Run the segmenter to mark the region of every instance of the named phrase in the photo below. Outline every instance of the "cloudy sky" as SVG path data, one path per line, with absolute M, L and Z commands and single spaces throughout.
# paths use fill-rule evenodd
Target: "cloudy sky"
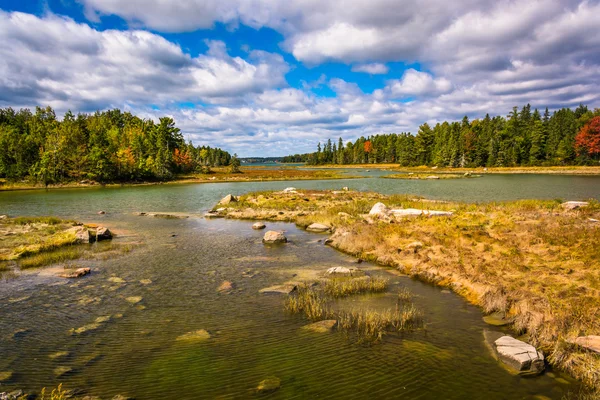
M 351 0 L 345 1 L 293 0 L 0 0 L 0 107 L 30 107 L 51 105 L 60 115 L 69 109 L 81 113 L 117 107 L 150 119 L 165 115 L 173 116 L 186 137 L 198 144 L 218 146 L 245 156 L 276 156 L 315 150 L 316 142 L 342 137 L 346 140 L 377 133 L 415 131 L 421 123 L 491 115 L 505 115 L 514 105 L 556 108 L 584 103 L 593 108 L 600 105 L 600 1 L 544 0 L 483 1 L 479 0 Z

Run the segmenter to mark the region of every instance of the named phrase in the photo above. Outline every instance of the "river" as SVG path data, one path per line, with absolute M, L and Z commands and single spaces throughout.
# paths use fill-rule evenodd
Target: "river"
M 390 290 L 382 294 L 349 298 L 347 306 L 380 309 L 393 308 L 399 287 L 408 287 L 415 295 L 414 304 L 425 313 L 425 330 L 387 335 L 381 343 L 372 345 L 356 344 L 341 333 L 317 334 L 301 330 L 308 322 L 302 317 L 284 312 L 282 295 L 259 295 L 258 290 L 332 266 L 351 265 L 351 258 L 321 244 L 324 236 L 299 230 L 293 224 L 267 223 L 268 228 L 285 230 L 291 243 L 272 247 L 261 244 L 262 232 L 252 230 L 249 221 L 151 218 L 132 215 L 137 211 L 203 213 L 228 193 L 238 194 L 259 190 L 280 190 L 286 187 L 326 189 L 345 187 L 389 193 L 407 193 L 439 199 L 483 201 L 529 198 L 600 199 L 600 177 L 536 175 L 489 175 L 474 179 L 419 181 L 379 179 L 386 172 L 353 170 L 349 173 L 365 175 L 362 179 L 322 181 L 191 184 L 0 193 L 0 215 L 53 215 L 106 225 L 121 234 L 114 241 L 143 243 L 128 254 L 102 261 L 77 261 L 93 270 L 91 275 L 72 282 L 55 276 L 51 267 L 4 275 L 0 283 L 0 371 L 14 372 L 11 381 L 0 386 L 0 392 L 20 388 L 33 391 L 62 384 L 106 399 L 120 393 L 140 399 L 260 398 L 253 390 L 265 377 L 277 376 L 282 387 L 269 398 L 472 399 L 559 399 L 578 384 L 556 372 L 526 379 L 509 373 L 491 356 L 483 341 L 483 329 L 499 330 L 483 323 L 481 311 L 456 295 L 365 262 L 361 266 L 372 274 L 390 279 Z M 199 329 L 210 331 L 211 339 L 201 343 L 177 342 L 177 336 Z M 89 324 L 106 315 L 112 319 L 88 334 L 70 335 L 68 330 Z M 236 291 L 221 295 L 216 290 L 225 279 L 235 283 Z M 69 373 L 56 378 L 58 367 L 71 368 Z M 142 301 L 134 306 L 125 299 L 139 295 Z M 54 360 L 48 356 L 64 352 Z

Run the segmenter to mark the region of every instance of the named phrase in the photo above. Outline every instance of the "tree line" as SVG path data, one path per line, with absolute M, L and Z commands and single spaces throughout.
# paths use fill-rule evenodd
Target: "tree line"
M 60 121 L 51 107 L 37 107 L 33 113 L 29 108 L 16 111 L 11 108 L 0 108 L 0 177 L 12 180 L 29 180 L 48 184 L 68 181 L 91 180 L 102 182 L 157 180 L 169 180 L 177 173 L 208 172 L 210 167 L 230 165 L 232 158 L 229 153 L 220 149 L 186 143 L 179 129 L 171 117 L 161 117 L 157 123 L 117 109 L 89 114 L 81 113 L 75 116 L 69 110 Z
M 528 104 L 520 109 L 516 107 L 505 117 L 500 116 L 492 117 L 488 114 L 484 118 L 471 121 L 465 116 L 461 121 L 437 123 L 433 128 L 427 123 L 420 126 L 417 133 L 383 134 L 360 138 L 353 142 L 344 143 L 340 137 L 337 144 L 329 140 L 322 146 L 320 142 L 315 153 L 288 155 L 289 160 L 301 160 L 311 164 L 395 163 L 405 166 L 436 165 L 442 167 L 506 167 L 517 166 L 598 165 L 600 161 L 600 109 L 590 110 L 582 104 L 575 109 L 563 108 L 552 113 L 546 108 L 542 114 Z

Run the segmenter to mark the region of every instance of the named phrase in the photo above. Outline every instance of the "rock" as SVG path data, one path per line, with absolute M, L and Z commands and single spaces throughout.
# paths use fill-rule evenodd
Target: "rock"
M 8 219 L 8 215 L 0 215 L 0 220 L 4 220 Z
M 281 385 L 281 382 L 279 378 L 274 377 L 270 377 L 260 382 L 256 389 L 258 393 L 268 393 L 273 392 L 279 389 Z
M 572 342 L 582 347 L 597 353 L 600 353 L 600 336 L 594 335 L 590 335 L 586 336 L 578 337 Z
M 568 201 L 560 205 L 566 210 L 573 210 L 588 206 L 589 204 L 588 202 L 578 201 Z
M 221 213 L 227 210 L 226 209 L 225 207 L 221 207 L 219 208 L 218 208 L 214 211 Z
M 287 187 L 289 188 L 285 188 L 282 192 L 283 193 L 297 193 L 297 189 L 293 187 Z
M 372 208 L 369 213 L 369 215 L 374 216 L 387 216 L 389 213 L 389 208 L 384 204 L 380 202 L 377 202 Z
M 77 239 L 76 240 L 75 242 L 79 244 L 86 243 L 90 243 L 92 239 L 90 233 L 88 229 L 82 226 L 77 226 L 70 228 L 67 232 L 73 233 Z
M 238 202 L 238 198 L 230 194 L 229 194 L 222 199 L 219 202 L 220 205 L 224 205 L 229 204 L 234 202 Z
M 136 304 L 141 302 L 142 301 L 142 297 L 140 296 L 131 296 L 126 298 L 126 301 L 132 304 Z
M 60 366 L 56 368 L 55 368 L 53 372 L 54 372 L 54 375 L 58 378 L 62 377 L 72 372 L 74 370 L 70 367 L 66 366 Z
M 337 320 L 322 320 L 324 321 L 319 321 L 305 326 L 301 329 L 303 329 L 318 333 L 327 333 L 332 331 L 333 329 L 337 324 Z
M 90 332 L 98 329 L 101 325 L 98 323 L 91 323 L 78 328 L 73 328 L 68 331 L 72 335 L 78 335 Z
M 67 351 L 61 351 L 48 355 L 48 357 L 52 360 L 54 360 L 67 357 L 71 354 Z
M 221 293 L 224 293 L 232 291 L 235 287 L 235 286 L 232 282 L 228 281 L 224 281 L 219 287 L 217 290 Z
M 113 283 L 117 283 L 122 284 L 120 283 L 125 283 L 127 282 L 123 279 L 119 277 L 110 277 L 108 280 L 108 281 Z
M 0 383 L 6 382 L 11 380 L 13 373 L 12 371 L 0 371 Z
M 342 190 L 345 191 L 349 191 L 349 188 L 347 187 L 343 187 Z
M 592 218 L 589 218 L 588 221 L 594 223 L 596 223 L 600 222 L 600 220 Z
M 106 214 L 106 212 L 101 210 L 102 211 L 98 211 L 97 213 L 98 215 L 102 215 Z
M 96 240 L 99 241 L 104 240 L 108 240 L 112 239 L 112 234 L 108 228 L 102 227 L 98 227 L 96 230 Z
M 149 279 L 143 279 L 139 281 L 142 285 L 149 285 L 153 283 L 153 281 Z
M 118 394 L 111 399 L 114 400 L 134 400 L 134 398 L 132 397 L 127 396 L 120 394 Z
M 324 243 L 325 245 L 329 245 L 329 244 L 333 243 L 333 239 L 329 238 L 325 240 Z
M 145 216 L 148 214 L 145 212 L 135 212 L 134 215 L 141 216 Z
M 222 218 L 225 216 L 215 211 L 211 211 L 204 214 L 204 217 L 208 219 L 215 218 Z
M 440 179 L 439 176 L 431 175 L 429 176 L 427 176 L 426 179 L 429 179 L 436 180 Z
M 423 248 L 424 244 L 423 243 L 419 241 L 415 241 L 415 242 L 410 243 L 406 246 L 405 246 L 403 250 L 409 252 L 416 253 Z
M 325 273 L 326 275 L 339 276 L 363 276 L 365 272 L 361 270 L 356 268 L 338 267 L 330 267 Z
M 266 294 L 289 294 L 296 290 L 296 285 L 292 284 L 285 284 L 281 285 L 277 285 L 265 288 L 259 290 L 259 293 Z
M 95 323 L 99 323 L 97 324 L 109 322 L 111 320 L 111 316 L 110 315 L 108 316 L 102 316 L 95 319 Z
M 269 231 L 264 234 L 263 241 L 263 243 L 286 243 L 287 239 L 282 231 Z
M 0 393 L 0 400 L 20 400 L 25 399 L 36 398 L 26 394 L 24 394 L 23 390 L 14 390 L 16 391 L 8 392 L 4 392 Z
M 521 373 L 530 373 L 537 374 L 542 372 L 545 368 L 544 361 L 544 357 L 542 353 L 538 351 L 531 345 L 516 339 L 510 336 L 502 336 L 494 342 L 500 360 Z
M 466 177 L 470 177 L 471 175 L 471 173 L 469 172 L 467 172 L 462 176 Z
M 503 326 L 511 324 L 514 320 L 505 317 L 507 316 L 503 313 L 497 312 L 483 317 L 483 321 L 488 324 L 490 325 L 497 326 Z
M 33 332 L 31 329 L 18 329 L 13 332 L 13 337 L 14 339 L 21 338 Z
M 324 224 L 318 223 L 313 223 L 306 228 L 307 231 L 314 232 L 326 232 L 330 230 L 331 229 L 330 226 Z
M 87 268 L 79 268 L 74 271 L 66 272 L 59 274 L 60 277 L 72 279 L 81 277 L 91 273 L 91 269 L 86 267 Z
M 252 229 L 257 230 L 261 230 L 266 228 L 266 225 L 264 223 L 260 222 L 257 222 L 252 225 Z
M 176 341 L 204 341 L 210 339 L 211 336 L 209 332 L 203 329 L 200 329 L 200 330 L 189 332 L 177 337 Z

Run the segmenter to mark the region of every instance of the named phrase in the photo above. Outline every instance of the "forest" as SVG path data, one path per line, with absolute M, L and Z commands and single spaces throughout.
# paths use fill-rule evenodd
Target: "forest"
M 564 165 L 598 165 L 600 161 L 600 109 L 590 110 L 582 104 L 575 109 L 563 108 L 550 114 L 547 107 L 542 114 L 528 104 L 520 109 L 516 106 L 506 117 L 486 115 L 483 119 L 470 120 L 465 116 L 462 121 L 438 123 L 433 128 L 427 123 L 420 126 L 416 135 L 409 133 L 375 135 L 344 144 L 340 137 L 337 144 L 329 140 L 322 147 L 320 142 L 315 153 L 293 155 L 284 158 L 284 162 L 299 161 L 315 164 L 395 163 L 404 166 L 477 167 L 547 166 Z
M 37 107 L 34 113 L 27 109 L 16 111 L 11 108 L 0 109 L 0 177 L 13 181 L 25 180 L 46 184 L 86 180 L 101 182 L 124 182 L 172 179 L 177 173 L 208 172 L 211 166 L 230 165 L 232 158 L 229 153 L 220 149 L 186 143 L 180 130 L 171 117 L 163 117 L 156 123 L 117 109 L 89 114 L 81 113 L 76 116 L 68 111 L 61 122 L 50 107 L 43 108 Z

